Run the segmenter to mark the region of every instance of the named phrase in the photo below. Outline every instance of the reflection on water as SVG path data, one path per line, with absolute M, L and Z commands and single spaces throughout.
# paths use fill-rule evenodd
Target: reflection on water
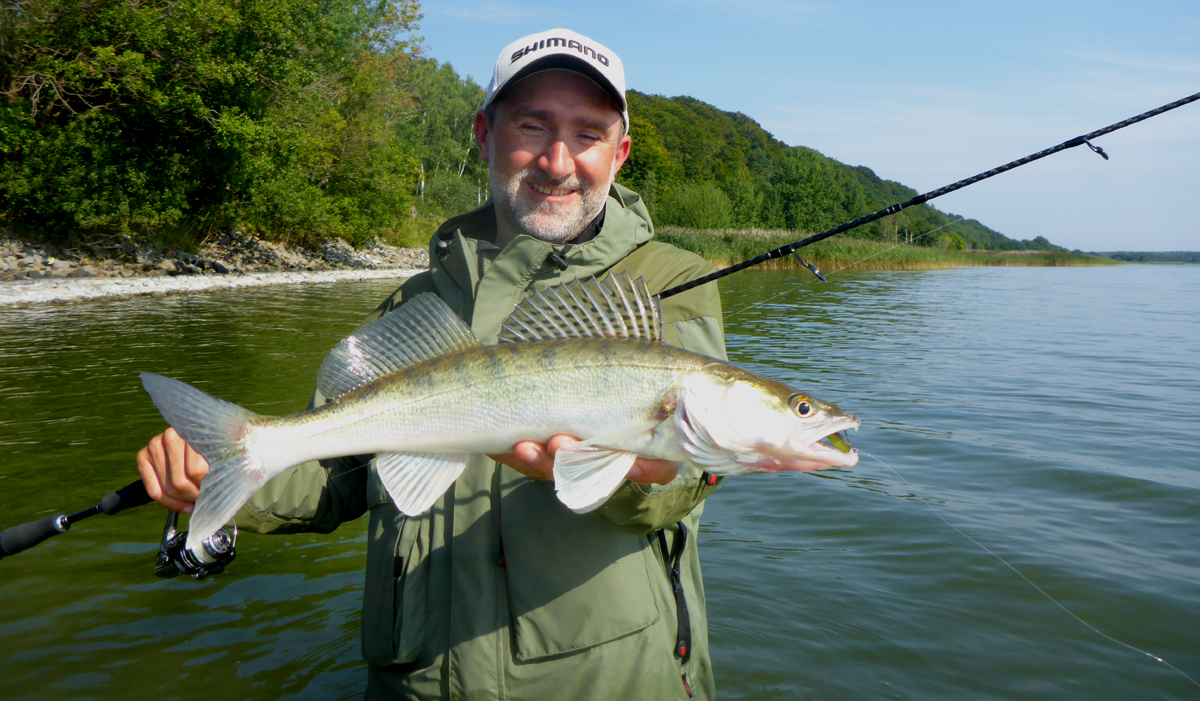
M 360 698 L 365 684 L 357 645 L 365 546 L 365 524 L 349 523 L 332 536 L 240 537 L 238 557 L 227 574 L 203 582 L 155 579 L 152 564 L 166 511 L 151 505 L 113 518 L 98 516 L 23 554 L 0 563 L 0 673 L 6 698 L 50 699 L 65 698 Z M 168 374 L 264 413 L 281 413 L 303 408 L 319 363 L 329 348 L 353 328 L 396 284 L 394 280 L 124 299 L 0 310 L 0 406 L 5 407 L 0 426 L 0 512 L 6 526 L 59 510 L 74 511 L 134 479 L 132 454 L 164 424 L 137 381 L 141 370 Z
M 844 273 L 821 285 L 784 272 L 741 273 L 722 281 L 731 360 L 835 402 L 864 420 L 851 442 L 899 470 L 902 479 L 866 456 L 857 467 L 810 474 L 730 478 L 708 502 L 701 534 L 714 658 L 722 698 L 1041 699 L 1197 698 L 1200 690 L 1163 665 L 1088 631 L 999 562 L 940 521 L 930 508 L 1011 563 L 1059 602 L 1100 630 L 1199 676 L 1200 499 L 1198 493 L 1200 267 L 1126 267 L 1106 269 L 979 269 L 914 273 Z M 205 582 L 154 579 L 152 563 L 164 511 L 149 506 L 112 518 L 101 516 L 0 565 L 0 671 L 6 698 L 357 698 L 364 683 L 357 639 L 365 535 L 362 523 L 347 524 L 330 536 L 242 537 L 231 571 Z M 0 527 L 84 506 L 133 479 L 132 455 L 163 423 L 136 380 L 140 370 L 168 374 L 264 413 L 302 408 L 323 354 L 393 288 L 393 282 L 369 282 L 180 295 L 0 310 Z

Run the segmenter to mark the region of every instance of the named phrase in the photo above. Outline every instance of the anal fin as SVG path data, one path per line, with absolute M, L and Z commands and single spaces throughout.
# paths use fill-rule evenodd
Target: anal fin
M 468 455 L 386 453 L 376 456 L 376 469 L 387 491 L 400 511 L 409 516 L 416 516 L 428 510 L 462 473 L 468 460 Z

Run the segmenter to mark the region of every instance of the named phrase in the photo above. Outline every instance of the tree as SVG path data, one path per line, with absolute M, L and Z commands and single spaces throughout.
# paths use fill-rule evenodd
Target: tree
M 729 198 L 722 190 L 712 183 L 704 183 L 696 185 L 685 185 L 670 192 L 660 200 L 658 210 L 660 223 L 698 229 L 721 229 L 730 227 L 734 221 L 734 210 Z
M 151 231 L 196 232 L 218 224 L 241 220 L 268 232 L 298 239 L 338 232 L 356 239 L 384 229 L 405 210 L 417 164 L 396 138 L 393 126 L 412 107 L 400 78 L 412 56 L 418 4 L 408 0 L 29 0 L 6 14 L 0 44 L 0 145 L 5 157 L 0 167 L 0 213 L 55 234 L 118 231 L 146 236 Z

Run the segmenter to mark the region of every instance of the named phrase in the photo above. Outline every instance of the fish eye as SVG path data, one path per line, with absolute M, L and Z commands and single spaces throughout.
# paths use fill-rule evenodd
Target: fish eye
M 789 403 L 795 413 L 801 418 L 806 418 L 812 415 L 814 411 L 808 397 L 801 394 L 796 394 L 789 398 Z

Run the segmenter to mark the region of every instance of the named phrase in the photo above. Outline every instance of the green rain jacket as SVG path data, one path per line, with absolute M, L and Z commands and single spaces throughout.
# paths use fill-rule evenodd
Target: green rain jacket
M 407 518 L 394 507 L 374 468 L 353 470 L 355 459 L 314 462 L 293 468 L 266 484 L 236 517 L 239 527 L 259 532 L 333 531 L 339 524 L 369 512 L 369 538 L 362 620 L 362 652 L 369 665 L 367 698 L 472 699 L 678 699 L 715 697 L 708 650 L 704 594 L 695 539 L 689 536 L 678 568 L 691 629 L 690 659 L 685 664 L 676 648 L 679 612 L 657 531 L 665 528 L 669 550 L 679 538 L 678 522 L 695 535 L 704 497 L 715 487 L 691 464 L 668 486 L 625 483 L 602 508 L 583 516 L 571 512 L 556 499 L 553 482 L 534 481 L 481 455 L 472 457 L 461 477 L 424 515 Z M 521 235 L 502 250 L 483 242 L 494 240 L 496 222 L 491 204 L 445 222 L 431 242 L 431 270 L 409 279 L 369 317 L 369 321 L 423 292 L 435 292 L 466 320 L 483 343 L 495 343 L 502 322 L 525 294 L 582 277 L 626 270 L 635 278 L 644 275 L 653 294 L 713 270 L 698 256 L 652 241 L 652 223 L 639 195 L 614 185 L 599 234 L 561 254 L 569 267 L 563 272 L 546 259 L 561 247 Z M 663 300 L 665 342 L 725 359 L 719 298 L 712 284 Z

